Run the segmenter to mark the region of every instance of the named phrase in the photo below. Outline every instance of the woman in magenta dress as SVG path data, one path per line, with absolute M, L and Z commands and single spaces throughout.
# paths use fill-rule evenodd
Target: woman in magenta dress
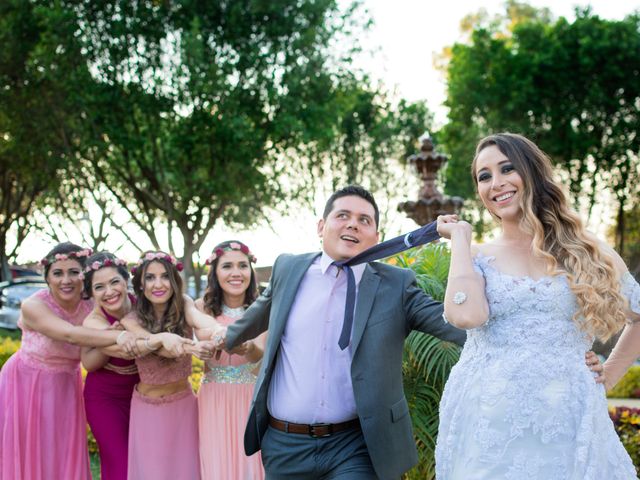
M 84 396 L 87 419 L 99 448 L 102 480 L 127 480 L 128 438 L 131 400 L 134 387 L 139 381 L 138 371 L 133 358 L 122 347 L 115 345 L 102 348 L 85 347 L 82 351 L 82 362 L 88 373 L 85 381 Z M 95 300 L 95 308 L 84 321 L 83 325 L 92 328 L 104 330 L 118 327 L 121 319 L 130 312 L 135 302 L 135 297 L 127 291 L 127 283 L 129 276 L 125 261 L 117 258 L 109 252 L 99 252 L 88 258 L 84 272 L 84 292 Z M 168 351 L 183 342 L 175 335 L 162 333 L 150 336 L 148 341 L 151 346 L 162 344 Z
M 144 341 L 147 355 L 135 358 L 141 380 L 133 391 L 129 435 L 129 455 L 128 480 L 168 479 L 195 480 L 200 478 L 200 469 L 198 455 L 198 423 L 197 402 L 188 379 L 191 372 L 191 353 L 196 354 L 202 358 L 209 358 L 214 350 L 211 341 L 185 347 L 185 355 L 171 358 L 159 346 Z M 188 339 L 193 338 L 193 327 L 217 330 L 218 326 L 213 319 L 201 314 L 187 316 L 185 312 L 189 299 L 182 294 L 182 282 L 179 272 L 179 265 L 175 258 L 163 252 L 147 252 L 140 260 L 135 268 L 132 283 L 138 300 L 131 315 L 122 320 L 123 325 L 137 334 L 147 331 L 153 333 L 170 332 Z
M 263 354 L 264 335 L 240 346 L 230 354 L 223 351 L 220 358 L 207 361 L 201 387 L 198 394 L 199 412 L 200 460 L 203 480 L 260 480 L 264 478 L 264 471 L 259 453 L 249 457 L 244 454 L 243 436 L 256 379 L 254 372 Z M 196 306 L 204 312 L 214 316 L 218 322 L 226 326 L 231 324 L 243 315 L 244 309 L 254 301 L 257 295 L 255 273 L 252 268 L 255 258 L 244 243 L 236 241 L 226 241 L 216 246 L 207 262 L 210 266 L 207 288 L 204 297 L 196 302 Z
M 126 332 L 93 330 L 80 325 L 92 308 L 92 301 L 82 300 L 81 272 L 86 258 L 91 252 L 68 242 L 57 245 L 42 261 L 49 288 L 36 293 L 22 304 L 19 325 L 23 331 L 21 348 L 7 362 L 0 373 L 0 480 L 90 479 L 80 365 L 80 345 L 108 346 L 134 337 Z

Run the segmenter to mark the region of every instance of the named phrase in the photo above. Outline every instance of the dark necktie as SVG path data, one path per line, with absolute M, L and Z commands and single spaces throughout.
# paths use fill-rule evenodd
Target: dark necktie
M 440 238 L 440 236 L 437 231 L 437 225 L 435 221 L 426 225 L 407 234 L 396 237 L 378 244 L 364 251 L 348 260 L 340 262 L 333 262 L 337 267 L 345 271 L 347 278 L 347 293 L 345 305 L 345 312 L 343 325 L 338 344 L 342 351 L 349 345 L 354 315 L 356 286 L 353 272 L 350 267 L 356 265 L 388 257 L 411 248 L 431 242 Z

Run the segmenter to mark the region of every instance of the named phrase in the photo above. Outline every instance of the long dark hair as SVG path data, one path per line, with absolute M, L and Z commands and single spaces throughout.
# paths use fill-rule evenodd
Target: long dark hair
M 183 336 L 188 331 L 184 312 L 185 306 L 183 295 L 183 281 L 176 266 L 171 260 L 171 256 L 162 252 L 144 252 L 140 261 L 133 271 L 132 283 L 137 299 L 134 309 L 141 325 L 151 333 L 168 332 Z M 152 303 L 144 296 L 144 278 L 149 265 L 153 262 L 157 262 L 164 266 L 168 274 L 173 293 L 167 304 L 161 322 L 156 320 Z M 149 254 L 160 254 L 165 256 L 150 259 L 144 258 Z
M 115 268 L 127 283 L 129 276 L 129 272 L 126 265 L 116 263 L 120 260 L 113 254 L 106 251 L 101 251 L 94 254 L 87 258 L 85 263 L 88 267 L 97 262 L 101 265 L 96 269 L 85 270 L 83 283 L 85 296 L 88 298 L 92 298 L 92 280 L 95 272 L 103 268 Z
M 245 293 L 244 306 L 247 307 L 253 303 L 258 295 L 256 276 L 253 266 L 253 256 L 246 245 L 236 240 L 231 240 L 222 242 L 214 247 L 213 251 L 216 255 L 215 259 L 211 260 L 209 272 L 207 277 L 208 283 L 203 299 L 205 311 L 209 312 L 214 316 L 218 316 L 222 314 L 223 296 L 224 292 L 219 283 L 216 273 L 217 266 L 222 255 L 221 252 L 236 250 L 241 252 L 247 255 L 249 261 L 251 272 L 249 285 Z M 237 244 L 240 248 L 234 248 Z

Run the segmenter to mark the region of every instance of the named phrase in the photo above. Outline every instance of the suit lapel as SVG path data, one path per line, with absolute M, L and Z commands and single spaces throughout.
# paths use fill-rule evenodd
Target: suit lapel
M 352 355 L 354 355 L 362 337 L 376 294 L 380 280 L 379 275 L 371 265 L 367 264 L 359 285 L 358 294 L 355 312 L 352 340 Z

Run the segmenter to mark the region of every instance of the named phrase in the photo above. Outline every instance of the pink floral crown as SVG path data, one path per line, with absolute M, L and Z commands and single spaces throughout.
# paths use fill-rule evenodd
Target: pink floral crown
M 142 257 L 138 261 L 135 266 L 131 267 L 131 273 L 135 275 L 136 272 L 140 266 L 142 266 L 145 262 L 149 262 L 155 260 L 163 260 L 174 265 L 180 273 L 183 269 L 183 263 L 178 261 L 175 257 L 166 253 L 162 252 L 148 252 Z
M 80 250 L 67 253 L 59 253 L 43 258 L 40 262 L 41 265 L 46 266 L 50 265 L 58 261 L 62 261 L 72 259 L 77 259 L 83 257 L 89 257 L 93 252 L 91 248 L 87 248 Z
M 125 260 L 117 258 L 113 259 L 107 258 L 102 261 L 97 261 L 99 260 L 94 261 L 90 264 L 85 266 L 84 273 L 88 273 L 91 271 L 96 271 L 104 267 L 126 266 L 128 264 Z
M 218 247 L 214 250 L 212 254 L 206 261 L 206 265 L 211 265 L 215 260 L 223 255 L 227 251 L 240 251 L 246 255 L 249 259 L 251 263 L 256 263 L 256 257 L 251 253 L 249 249 L 246 245 L 239 242 L 230 242 L 227 246 L 223 247 Z

